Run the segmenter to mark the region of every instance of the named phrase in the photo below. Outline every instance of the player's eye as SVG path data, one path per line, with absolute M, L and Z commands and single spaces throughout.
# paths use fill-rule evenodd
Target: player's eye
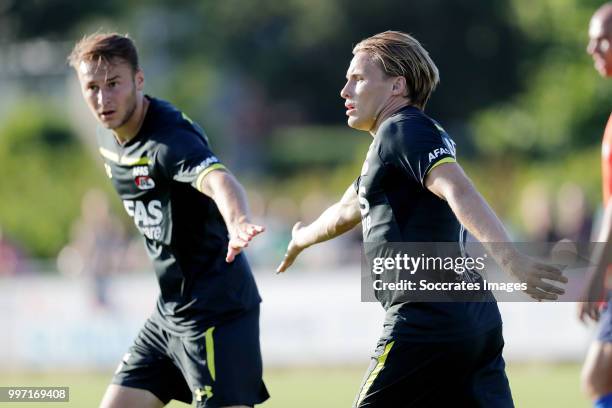
M 108 86 L 111 88 L 113 88 L 117 86 L 118 84 L 118 82 L 116 81 L 112 81 L 108 83 Z
M 87 88 L 89 91 L 96 92 L 100 89 L 99 88 L 97 85 L 89 85 Z

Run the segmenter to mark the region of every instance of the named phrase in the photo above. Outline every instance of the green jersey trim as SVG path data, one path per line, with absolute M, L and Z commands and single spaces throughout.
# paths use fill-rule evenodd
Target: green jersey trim
M 435 168 L 442 164 L 447 163 L 456 163 L 456 159 L 451 157 L 446 157 L 436 162 L 431 166 L 430 167 L 426 174 L 428 174 Z
M 149 158 L 146 156 L 138 158 L 128 157 L 121 157 L 116 153 L 106 149 L 100 146 L 99 151 L 102 156 L 120 165 L 128 166 L 147 165 L 149 164 Z
M 215 163 L 201 171 L 196 180 L 196 188 L 201 192 L 203 192 L 200 186 L 202 181 L 205 176 L 214 170 L 227 170 L 227 169 L 223 164 L 219 163 Z

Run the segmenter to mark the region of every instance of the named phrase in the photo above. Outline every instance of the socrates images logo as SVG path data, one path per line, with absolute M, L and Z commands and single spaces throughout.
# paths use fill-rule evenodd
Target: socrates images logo
M 155 183 L 153 179 L 151 177 L 142 175 L 144 176 L 137 176 L 135 179 L 135 183 L 138 188 L 142 190 L 149 190 L 154 188 L 155 187 Z

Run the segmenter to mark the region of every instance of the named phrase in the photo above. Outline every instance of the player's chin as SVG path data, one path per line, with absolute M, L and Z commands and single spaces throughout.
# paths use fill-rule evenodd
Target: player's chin
M 118 120 L 115 120 L 107 122 L 104 126 L 108 129 L 113 130 L 114 130 L 121 127 L 125 124 L 125 121 Z
M 354 129 L 359 130 L 367 130 L 364 121 L 360 121 L 359 118 L 350 116 L 347 120 L 347 122 L 348 126 Z
M 114 123 L 117 121 L 110 120 L 106 120 L 100 117 L 98 117 L 98 121 L 100 124 L 102 126 L 107 129 L 112 130 L 116 128 L 117 127 L 117 123 Z

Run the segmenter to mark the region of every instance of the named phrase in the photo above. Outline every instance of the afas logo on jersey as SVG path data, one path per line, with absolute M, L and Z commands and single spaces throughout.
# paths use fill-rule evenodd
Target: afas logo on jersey
M 456 156 L 456 146 L 454 141 L 448 137 L 443 137 L 442 140 L 446 147 L 442 147 L 434 149 L 433 151 L 429 153 L 428 158 L 430 163 L 441 155 L 444 154 L 454 156 Z
M 194 171 L 196 174 L 207 168 L 211 165 L 214 164 L 219 163 L 219 159 L 218 158 L 214 156 L 210 156 L 197 166 Z
M 149 170 L 147 166 L 137 166 L 133 168 L 133 174 L 135 178 L 135 183 L 138 188 L 142 190 L 149 190 L 154 188 L 155 184 L 154 180 L 149 176 Z
M 164 216 L 161 202 L 158 200 L 152 200 L 147 203 L 139 200 L 123 200 L 124 207 L 129 216 L 133 218 L 135 224 L 142 234 L 148 238 L 154 240 L 159 240 L 162 235 L 162 230 L 161 226 Z
M 429 153 L 428 158 L 429 162 L 431 162 L 436 159 L 441 155 L 444 154 L 448 155 L 452 155 L 451 151 L 447 148 L 441 147 L 442 148 L 437 148 L 433 150 L 433 151 Z

